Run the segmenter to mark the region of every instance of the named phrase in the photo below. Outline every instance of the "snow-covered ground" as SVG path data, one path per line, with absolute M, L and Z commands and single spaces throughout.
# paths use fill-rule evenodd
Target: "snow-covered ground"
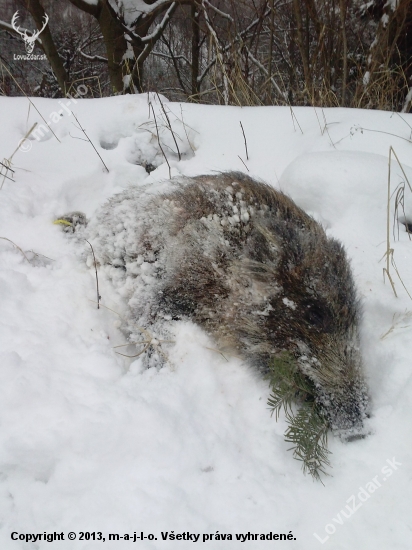
M 172 174 L 194 175 L 225 170 L 247 171 L 287 193 L 346 246 L 363 303 L 362 348 L 372 403 L 371 436 L 348 444 L 330 436 L 332 470 L 323 485 L 304 476 L 283 438 L 286 422 L 269 417 L 267 383 L 237 357 L 222 358 L 205 332 L 187 321 L 176 326 L 176 343 L 167 346 L 168 366 L 144 370 L 140 358 L 130 360 L 116 353 L 137 354 L 136 347 L 113 348 L 127 342 L 117 326 L 126 305 L 103 275 L 99 279 L 103 308 L 96 309 L 95 272 L 83 263 L 77 246 L 52 220 L 71 210 L 82 210 L 89 218 L 107 198 L 129 186 L 138 186 L 168 178 L 170 172 L 161 152 L 147 95 L 86 100 L 32 100 L 53 131 L 24 142 L 12 158 L 15 182 L 5 179 L 0 195 L 0 542 L 1 550 L 70 549 L 179 549 L 199 545 L 212 549 L 289 547 L 304 550 L 327 548 L 335 550 L 399 550 L 412 548 L 411 484 L 412 472 L 412 303 L 392 266 L 391 271 L 398 297 L 383 280 L 389 145 L 393 148 L 412 183 L 412 115 L 357 110 L 298 108 L 243 108 L 165 103 L 182 156 L 180 162 L 158 98 L 151 97 L 163 148 L 168 157 Z M 45 124 L 26 98 L 0 98 L 0 160 L 9 158 L 33 123 Z M 403 225 L 392 234 L 394 195 L 390 214 L 391 244 L 396 265 L 405 287 L 412 295 L 412 245 Z M 247 534 L 293 534 L 293 540 L 243 540 Z M 66 109 L 72 109 L 107 166 L 108 172 Z M 109 541 L 109 534 L 132 535 L 142 532 L 157 539 Z M 391 163 L 392 192 L 405 179 L 397 162 Z M 405 213 L 412 222 L 412 192 L 405 190 Z M 43 534 L 63 533 L 65 539 L 48 543 Z M 170 533 L 184 535 L 181 540 L 162 540 Z M 43 535 L 27 543 L 18 536 Z M 148 175 L 142 164 L 159 166 Z M 81 532 L 91 533 L 90 540 L 79 540 Z M 240 120 L 246 133 L 248 161 Z M 76 541 L 69 540 L 69 532 L 76 532 Z

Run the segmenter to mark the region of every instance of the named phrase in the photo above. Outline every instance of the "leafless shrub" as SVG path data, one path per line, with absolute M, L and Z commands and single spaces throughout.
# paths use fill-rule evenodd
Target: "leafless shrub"
M 146 91 L 155 91 L 166 94 L 172 100 L 232 105 L 290 105 L 339 106 L 382 109 L 409 112 L 412 101 L 412 49 L 409 38 L 412 31 L 412 0 L 400 0 L 396 2 L 333 0 L 180 0 L 159 2 L 145 2 L 145 16 L 137 9 L 126 9 L 122 0 L 88 2 L 84 0 L 67 0 L 57 3 L 50 0 L 4 2 L 0 10 L 0 45 L 7 45 L 2 51 L 12 51 L 20 43 L 7 26 L 14 9 L 21 6 L 37 20 L 43 8 L 50 16 L 51 41 L 55 43 L 58 56 L 30 69 L 13 62 L 9 54 L 2 54 L 4 62 L 28 94 L 56 96 L 81 79 L 88 79 L 91 95 L 95 96 Z M 3 72 L 0 76 L 0 94 L 20 94 L 13 82 Z

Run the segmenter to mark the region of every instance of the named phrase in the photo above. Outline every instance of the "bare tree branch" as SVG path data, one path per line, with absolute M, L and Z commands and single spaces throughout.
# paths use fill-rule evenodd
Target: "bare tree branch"
M 94 0 L 94 3 L 91 3 L 85 0 L 69 0 L 74 6 L 91 15 L 97 18 L 99 17 L 100 9 L 101 11 L 102 4 L 101 0 Z
M 108 63 L 108 59 L 101 56 L 97 55 L 92 56 L 84 53 L 82 50 L 78 49 L 79 54 L 86 59 L 90 60 L 88 61 L 101 62 Z

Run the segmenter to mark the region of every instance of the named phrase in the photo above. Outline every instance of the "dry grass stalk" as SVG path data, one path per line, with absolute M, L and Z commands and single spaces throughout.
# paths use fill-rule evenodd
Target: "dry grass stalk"
M 390 237 L 390 212 L 391 190 L 391 168 L 392 154 L 393 154 L 401 170 L 411 192 L 412 192 L 412 187 L 401 164 L 397 155 L 392 146 L 389 148 L 388 171 L 387 196 L 387 227 L 386 250 L 383 258 L 386 258 L 386 266 L 383 270 L 384 279 L 386 274 L 389 280 L 396 298 L 397 295 L 394 282 L 390 274 L 390 266 L 392 265 L 403 287 L 411 300 L 412 297 L 405 285 L 394 260 L 394 250 L 391 246 Z M 395 217 L 399 207 L 395 204 Z M 399 195 L 397 192 L 396 196 L 399 201 Z
M 382 340 L 384 339 L 392 333 L 395 329 L 400 328 L 400 329 L 405 328 L 409 328 L 410 326 L 409 324 L 402 326 L 398 326 L 400 322 L 405 321 L 409 321 L 412 317 L 412 312 L 407 310 L 405 310 L 405 312 L 401 314 L 402 313 L 394 313 L 392 320 L 392 323 L 390 327 L 387 332 L 386 332 L 379 338 Z
M 156 134 L 158 142 L 159 147 L 168 166 L 169 172 L 169 177 L 171 180 L 171 168 L 168 160 L 163 148 L 161 144 L 158 126 L 156 117 L 154 109 L 152 104 L 150 101 L 150 106 L 152 110 L 156 129 Z
M 248 151 L 247 141 L 246 138 L 243 126 L 241 121 L 240 120 L 240 124 L 242 131 L 244 139 L 246 155 L 246 159 L 249 160 Z
M 29 259 L 21 248 L 11 240 L 7 238 L 3 237 L 0 237 L 1 240 L 5 240 L 11 243 L 14 247 L 18 249 L 27 261 L 30 263 L 30 261 Z
M 108 168 L 104 162 L 101 156 L 97 150 L 93 143 L 87 134 L 85 130 L 81 125 L 79 121 L 73 112 L 72 113 L 72 114 L 79 126 L 79 128 L 83 133 L 86 136 L 87 140 L 92 146 L 96 153 L 100 159 L 106 171 L 109 173 L 109 169 Z
M 5 69 L 23 94 L 25 96 L 36 111 L 50 130 L 60 144 L 60 141 L 52 129 L 47 123 L 43 116 L 32 101 L 27 95 L 7 67 L 0 61 L 1 66 Z
M 89 245 L 92 251 L 94 264 L 96 281 L 97 301 L 97 309 L 99 309 L 100 305 L 100 301 L 101 297 L 99 293 L 99 286 L 97 269 L 97 265 L 93 247 L 90 242 L 86 239 L 85 240 Z
M 156 94 L 160 103 L 163 112 L 167 121 L 166 126 L 168 128 L 172 135 L 176 148 L 179 161 L 181 161 L 181 155 L 180 150 L 178 146 L 174 131 L 173 131 L 169 117 L 158 93 L 156 91 Z

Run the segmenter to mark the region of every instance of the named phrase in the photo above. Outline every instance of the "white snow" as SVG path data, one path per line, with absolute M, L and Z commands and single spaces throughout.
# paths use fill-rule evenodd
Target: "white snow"
M 363 82 L 364 86 L 367 86 L 369 84 L 370 80 L 370 72 L 368 71 L 366 71 L 363 77 Z
M 108 174 L 95 151 L 64 108 L 59 119 L 51 115 L 62 108 L 57 100 L 32 99 L 54 132 L 24 142 L 12 159 L 15 181 L 5 180 L 0 195 L 0 237 L 13 241 L 28 257 L 7 240 L 0 239 L 0 546 L 1 550 L 86 549 L 183 549 L 194 544 L 214 549 L 289 547 L 304 550 L 327 548 L 335 550 L 405 550 L 412 547 L 411 493 L 412 459 L 412 302 L 391 266 L 398 298 L 382 275 L 386 245 L 386 210 L 389 146 L 393 147 L 411 183 L 411 115 L 362 110 L 293 108 L 302 133 L 288 108 L 243 108 L 169 103 L 163 98 L 183 159 L 179 161 L 176 146 L 157 97 L 151 95 L 163 148 L 173 174 L 193 175 L 224 170 L 246 171 L 284 191 L 346 246 L 363 303 L 362 348 L 372 402 L 371 435 L 365 439 L 346 444 L 331 436 L 329 440 L 333 469 L 322 485 L 303 475 L 282 437 L 287 425 L 283 416 L 277 421 L 268 414 L 268 383 L 237 357 L 221 357 L 210 338 L 190 322 L 175 325 L 175 344 L 159 344 L 170 359 L 163 369 L 143 369 L 141 357 L 130 360 L 114 352 L 135 355 L 139 350 L 132 346 L 113 348 L 127 342 L 117 327 L 126 307 L 122 297 L 101 272 L 99 279 L 103 307 L 97 310 L 94 268 L 83 261 L 88 246 L 71 239 L 52 221 L 68 211 L 81 210 L 90 218 L 107 199 L 127 187 L 159 182 L 170 175 L 160 148 L 147 95 L 78 100 L 71 108 L 110 170 Z M 45 124 L 26 98 L 0 98 L 0 161 L 8 159 L 34 122 Z M 395 263 L 406 289 L 412 294 L 412 245 L 403 225 L 392 234 L 394 195 L 391 202 L 390 231 Z M 236 540 L 235 534 L 293 533 L 292 541 Z M 45 534 L 64 533 L 65 541 L 13 541 L 10 534 Z M 135 533 L 154 534 L 157 541 L 108 541 L 108 533 Z M 68 532 L 101 532 L 106 541 L 68 540 Z M 161 533 L 200 534 L 199 541 L 163 541 Z M 395 159 L 391 166 L 391 194 L 405 178 Z M 411 192 L 405 189 L 405 217 L 412 221 Z M 235 540 L 209 540 L 217 534 L 231 534 Z M 240 121 L 243 125 L 250 154 L 247 161 Z

